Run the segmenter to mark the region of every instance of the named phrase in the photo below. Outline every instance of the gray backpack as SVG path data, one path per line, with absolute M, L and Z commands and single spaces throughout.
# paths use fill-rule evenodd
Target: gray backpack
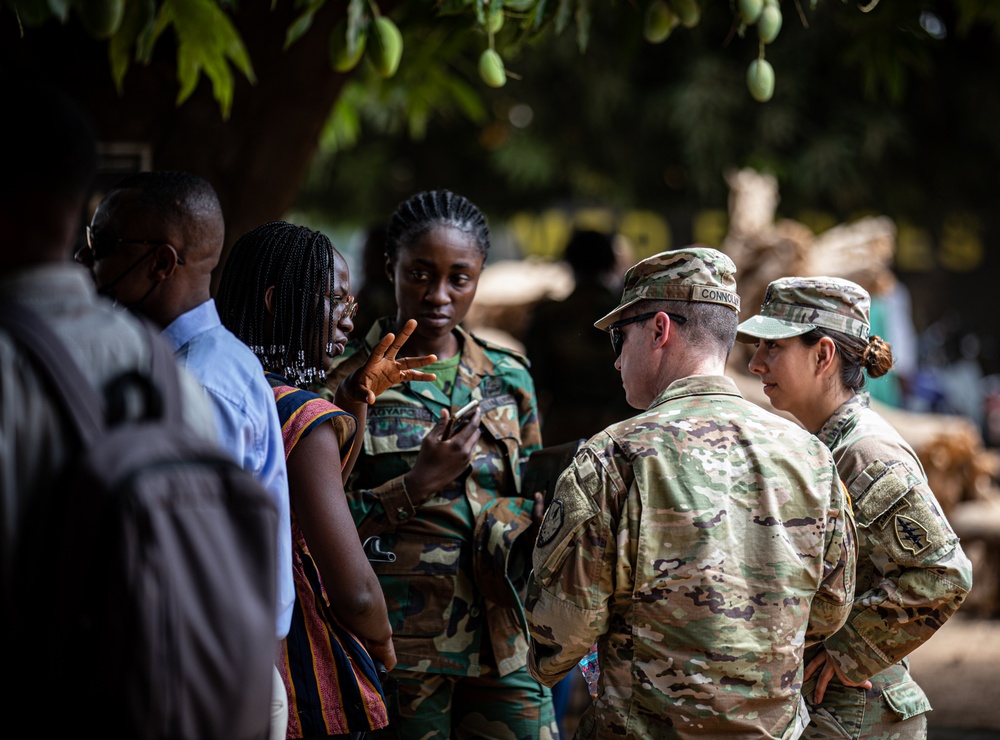
M 222 452 L 191 436 L 182 423 L 179 379 L 170 349 L 150 331 L 152 373 L 130 373 L 112 382 L 103 394 L 88 385 L 55 334 L 33 313 L 4 307 L 0 315 L 0 326 L 24 346 L 50 381 L 53 399 L 81 440 L 55 491 L 28 504 L 10 583 L 4 583 L 4 635 L 13 638 L 13 653 L 4 660 L 15 683 L 16 711 L 36 730 L 47 727 L 58 734 L 94 733 L 102 737 L 156 739 L 179 738 L 267 738 L 275 654 L 277 512 L 269 493 Z

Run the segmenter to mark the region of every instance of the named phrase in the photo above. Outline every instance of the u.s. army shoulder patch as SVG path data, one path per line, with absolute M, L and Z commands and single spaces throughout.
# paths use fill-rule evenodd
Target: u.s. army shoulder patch
M 564 522 L 564 509 L 562 500 L 557 499 L 552 502 L 547 511 L 540 527 L 537 542 L 539 546 L 547 546 L 559 532 Z
M 901 514 L 896 514 L 894 520 L 894 530 L 897 540 L 902 548 L 914 555 L 918 555 L 928 549 L 931 545 L 931 538 L 927 530 L 919 521 Z

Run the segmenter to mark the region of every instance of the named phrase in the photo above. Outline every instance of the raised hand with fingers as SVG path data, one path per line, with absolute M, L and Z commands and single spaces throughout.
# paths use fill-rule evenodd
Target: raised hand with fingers
M 387 333 L 373 350 L 365 363 L 346 378 L 338 389 L 338 394 L 342 390 L 353 401 L 374 404 L 376 397 L 392 386 L 404 381 L 434 381 L 435 374 L 422 372 L 417 369 L 437 361 L 437 357 L 433 354 L 422 356 L 397 359 L 398 352 L 407 341 L 418 324 L 415 320 L 409 319 L 398 334 Z
M 364 364 L 345 378 L 336 389 L 335 403 L 356 417 L 359 432 L 363 434 L 367 421 L 367 406 L 375 403 L 377 396 L 396 384 L 406 381 L 433 381 L 437 377 L 432 373 L 423 372 L 417 369 L 437 361 L 435 354 L 397 359 L 397 354 L 417 326 L 417 321 L 409 319 L 398 334 L 386 333 L 374 348 Z M 356 441 L 344 465 L 343 474 L 345 480 L 352 470 L 363 446 Z

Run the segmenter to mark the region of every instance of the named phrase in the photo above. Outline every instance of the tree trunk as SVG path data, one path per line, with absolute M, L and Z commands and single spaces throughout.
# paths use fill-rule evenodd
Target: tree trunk
M 331 68 L 328 49 L 331 30 L 344 17 L 346 3 L 330 2 L 316 15 L 311 29 L 286 51 L 283 47 L 286 29 L 295 16 L 291 3 L 280 3 L 273 12 L 269 1 L 242 2 L 234 20 L 248 50 L 257 79 L 255 86 L 234 69 L 235 91 L 230 120 L 223 120 L 209 81 L 203 77 L 193 95 L 179 107 L 175 105 L 178 89 L 174 41 L 169 31 L 159 41 L 149 66 L 133 65 L 126 74 L 121 97 L 112 84 L 106 43 L 88 37 L 72 14 L 65 26 L 53 20 L 20 36 L 16 18 L 6 8 L 0 15 L 0 74 L 29 77 L 55 85 L 75 97 L 92 116 L 101 142 L 142 142 L 151 146 L 153 169 L 189 171 L 206 178 L 217 190 L 227 222 L 226 250 L 242 234 L 261 223 L 280 218 L 293 203 L 316 147 L 325 121 L 347 77 Z

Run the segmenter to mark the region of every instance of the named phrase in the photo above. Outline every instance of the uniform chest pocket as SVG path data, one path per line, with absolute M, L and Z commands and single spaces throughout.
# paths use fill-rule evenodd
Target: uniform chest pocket
M 481 424 L 490 435 L 497 440 L 513 440 L 519 447 L 520 443 L 520 425 L 519 410 L 515 397 L 509 393 L 482 399 L 479 407 L 482 414 Z
M 372 566 L 379 579 L 385 598 L 393 633 L 400 636 L 429 637 L 443 633 L 451 620 L 455 597 L 457 579 L 461 569 L 462 542 L 456 540 L 392 533 L 383 536 L 383 548 L 395 553 L 396 561 L 372 563 Z
M 421 406 L 381 406 L 377 405 L 369 408 L 367 425 L 364 437 L 364 452 L 369 455 L 400 453 L 417 453 L 424 437 L 436 421 L 430 411 Z

